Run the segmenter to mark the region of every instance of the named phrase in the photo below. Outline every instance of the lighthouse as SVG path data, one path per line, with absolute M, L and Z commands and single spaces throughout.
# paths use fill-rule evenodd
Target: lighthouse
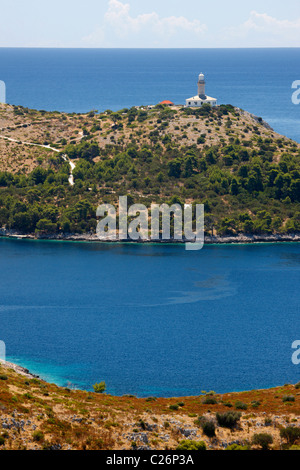
M 208 104 L 212 106 L 217 106 L 217 99 L 206 95 L 205 91 L 206 83 L 205 77 L 203 73 L 200 73 L 198 79 L 198 94 L 195 96 L 186 100 L 186 107 L 200 107 L 204 105 L 202 104 Z
M 200 73 L 198 81 L 198 96 L 203 99 L 206 99 L 205 90 L 205 86 L 206 82 L 205 81 L 205 77 L 203 73 Z

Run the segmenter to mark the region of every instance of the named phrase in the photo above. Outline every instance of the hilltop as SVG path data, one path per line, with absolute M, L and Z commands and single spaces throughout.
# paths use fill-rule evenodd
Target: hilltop
M 276 133 L 262 119 L 230 105 L 222 105 L 215 108 L 205 105 L 199 109 L 163 106 L 133 108 L 101 113 L 94 111 L 84 114 L 71 114 L 31 110 L 20 106 L 0 105 L 0 226 L 6 229 L 6 233 L 31 234 L 38 236 L 94 233 L 96 225 L 95 209 L 99 204 L 108 202 L 116 204 L 119 196 L 129 195 L 129 203 L 142 203 L 150 207 L 151 203 L 204 203 L 206 215 L 206 234 L 236 237 L 241 234 L 264 237 L 299 233 L 300 170 L 299 166 L 300 144 Z M 69 183 L 70 167 L 68 158 L 74 163 L 74 187 Z
M 200 396 L 184 398 L 137 398 L 133 396 L 114 397 L 106 394 L 101 394 L 64 388 L 46 382 L 19 368 L 14 370 L 11 365 L 1 364 L 0 369 L 0 449 L 93 450 L 176 449 L 186 440 L 205 443 L 207 449 L 216 449 L 220 450 L 240 446 L 245 450 L 251 448 L 256 450 L 260 446 L 252 444 L 253 436 L 261 433 L 271 435 L 273 440 L 271 447 L 275 449 L 287 449 L 300 441 L 300 418 L 299 385 L 287 385 L 273 389 L 220 395 L 213 392 L 201 392 Z M 229 412 L 236 417 L 236 424 L 232 427 L 226 427 L 217 416 Z

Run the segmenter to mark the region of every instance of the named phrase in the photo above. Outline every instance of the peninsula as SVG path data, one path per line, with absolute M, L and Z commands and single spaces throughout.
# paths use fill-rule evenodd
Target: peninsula
M 79 240 L 96 240 L 96 207 L 105 202 L 116 205 L 119 196 L 127 195 L 130 203 L 141 203 L 149 207 L 153 203 L 203 203 L 205 207 L 205 227 L 206 243 L 266 241 L 299 241 L 300 225 L 299 221 L 300 175 L 299 163 L 300 144 L 276 133 L 262 119 L 230 105 L 211 106 L 205 103 L 198 108 L 162 104 L 151 107 L 135 107 L 114 112 L 110 110 L 99 114 L 95 109 L 85 114 L 71 114 L 31 110 L 20 106 L 0 105 L 0 221 L 1 235 L 6 236 Z

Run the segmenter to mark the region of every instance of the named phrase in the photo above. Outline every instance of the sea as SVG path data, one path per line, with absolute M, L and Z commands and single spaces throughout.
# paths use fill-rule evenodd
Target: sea
M 184 246 L 138 245 L 107 245 L 99 243 L 13 240 L 0 239 L 0 337 L 6 344 L 8 360 L 21 365 L 51 382 L 65 386 L 90 390 L 95 383 L 104 380 L 109 393 L 116 395 L 133 394 L 140 396 L 195 396 L 204 391 L 227 392 L 269 387 L 300 381 L 300 366 L 292 364 L 293 342 L 299 339 L 299 302 L 300 256 L 299 244 L 218 245 L 204 247 L 201 251 L 186 252 Z
M 114 395 L 133 394 L 139 396 L 189 396 L 212 390 L 220 393 L 270 387 L 300 381 L 300 366 L 292 364 L 293 342 L 300 339 L 299 301 L 300 261 L 299 244 L 288 243 L 278 244 L 226 245 L 205 246 L 200 252 L 189 252 L 177 245 L 133 245 L 48 241 L 10 240 L 2 238 L 0 242 L 0 339 L 6 343 L 7 359 L 25 367 L 42 378 L 59 385 L 90 390 L 94 383 L 105 380 L 108 392 Z M 181 104 L 196 93 L 198 73 L 205 72 L 208 94 L 217 98 L 219 103 L 236 105 L 266 120 L 278 132 L 300 142 L 300 107 L 292 103 L 292 83 L 300 78 L 300 49 L 135 49 L 68 49 L 0 49 L 0 80 L 6 81 L 7 103 L 38 109 L 77 112 L 115 110 L 141 105 L 154 105 L 165 99 Z

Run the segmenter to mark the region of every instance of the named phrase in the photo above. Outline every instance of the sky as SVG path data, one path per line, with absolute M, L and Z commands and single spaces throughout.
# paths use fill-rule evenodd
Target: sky
M 97 48 L 106 47 L 127 48 L 144 47 L 160 48 L 243 47 L 300 47 L 300 0 L 225 0 L 115 0 L 11 0 L 0 5 L 0 47 L 72 47 Z

